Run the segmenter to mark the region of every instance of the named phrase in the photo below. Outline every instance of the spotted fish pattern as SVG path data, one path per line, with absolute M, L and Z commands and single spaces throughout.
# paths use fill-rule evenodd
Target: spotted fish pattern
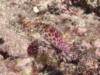
M 69 46 L 67 42 L 65 42 L 65 41 L 62 34 L 59 30 L 59 29 L 56 28 L 55 25 L 47 23 L 40 21 L 33 21 L 35 22 L 25 21 L 24 19 L 23 24 L 24 28 L 25 28 L 29 31 L 33 31 L 34 29 L 38 32 L 39 32 L 42 37 L 43 35 L 44 40 L 45 39 L 53 46 L 57 49 L 61 51 L 68 52 L 69 52 Z

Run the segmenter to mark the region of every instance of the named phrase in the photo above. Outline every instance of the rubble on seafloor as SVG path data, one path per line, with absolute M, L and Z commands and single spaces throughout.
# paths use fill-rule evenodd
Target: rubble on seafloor
M 100 1 L 98 0 L 92 0 L 94 1 L 88 0 L 0 0 L 0 75 L 100 75 Z

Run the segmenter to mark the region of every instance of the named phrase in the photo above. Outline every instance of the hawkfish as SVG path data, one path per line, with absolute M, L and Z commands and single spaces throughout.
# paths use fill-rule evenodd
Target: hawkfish
M 57 25 L 51 24 L 53 23 L 48 23 L 44 21 L 38 20 L 32 21 L 25 19 L 23 19 L 22 22 L 24 29 L 25 29 L 29 32 L 34 31 L 34 30 L 40 34 L 45 40 L 46 38 L 46 42 L 47 40 L 53 47 L 57 49 L 57 52 L 63 52 L 68 53 L 70 49 L 70 46 L 69 45 L 65 40 L 62 33 L 56 26 Z

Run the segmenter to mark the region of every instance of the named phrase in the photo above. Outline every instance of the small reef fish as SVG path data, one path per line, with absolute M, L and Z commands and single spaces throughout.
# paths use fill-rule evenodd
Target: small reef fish
M 23 26 L 26 30 L 30 32 L 36 30 L 36 32 L 39 32 L 42 37 L 43 35 L 43 38 L 47 40 L 50 44 L 58 50 L 58 52 L 62 51 L 61 52 L 65 51 L 63 52 L 68 53 L 70 49 L 68 43 L 64 41 L 66 40 L 64 39 L 62 34 L 59 30 L 59 29 L 56 28 L 55 25 L 48 23 L 42 22 L 44 21 L 40 21 L 38 20 L 37 22 L 37 20 L 33 22 L 25 19 L 23 19 L 22 22 Z

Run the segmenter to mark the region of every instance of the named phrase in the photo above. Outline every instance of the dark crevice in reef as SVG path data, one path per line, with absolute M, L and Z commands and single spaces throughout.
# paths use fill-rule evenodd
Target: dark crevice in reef
M 88 5 L 83 9 L 85 10 L 84 13 L 88 14 L 92 13 L 94 9 L 89 5 Z
M 86 1 L 84 0 L 75 0 L 77 1 L 73 0 L 72 1 L 73 6 L 79 7 L 83 9 L 84 11 L 84 13 L 88 14 L 92 12 L 93 12 L 93 10 L 92 6 L 88 5 Z
M 78 65 L 79 61 L 79 59 L 75 60 L 73 60 L 68 63 L 71 63 L 75 65 Z
M 93 12 L 98 16 L 100 17 L 100 6 L 94 7 L 90 6 L 92 5 L 87 4 L 86 0 L 71 0 L 73 6 L 77 7 L 81 7 L 79 8 L 83 9 L 85 14 L 89 14 Z
M 4 43 L 4 39 L 2 38 L 0 38 L 0 45 Z
M 44 65 L 43 69 L 39 72 L 43 72 L 47 71 L 48 73 L 48 75 L 64 75 L 62 71 L 59 70 L 55 67 L 50 65 L 44 64 Z
M 55 67 L 50 65 L 44 64 L 42 70 L 41 68 L 40 72 L 44 72 L 47 71 L 47 72 L 51 71 L 55 69 Z
M 4 59 L 6 59 L 10 58 L 12 60 L 19 58 L 18 56 L 14 56 L 10 55 L 6 52 L 2 51 L 0 51 L 0 55 L 3 56 Z
M 55 71 L 51 71 L 48 75 L 64 75 L 62 71 L 58 70 L 53 70 Z
M 10 57 L 11 57 L 8 53 L 3 51 L 1 47 L 0 49 L 0 55 L 3 56 L 4 59 L 6 59 Z M 4 44 L 5 40 L 4 39 L 0 37 L 0 45 Z
M 0 56 L 1 54 L 4 58 L 5 59 L 9 58 L 10 57 L 8 53 L 6 52 L 0 51 Z
M 100 17 L 100 6 L 99 6 L 95 8 L 94 11 L 96 15 Z
M 48 10 L 51 14 L 60 15 L 60 11 L 58 7 L 57 8 L 56 4 L 51 5 L 53 6 L 48 5 Z

